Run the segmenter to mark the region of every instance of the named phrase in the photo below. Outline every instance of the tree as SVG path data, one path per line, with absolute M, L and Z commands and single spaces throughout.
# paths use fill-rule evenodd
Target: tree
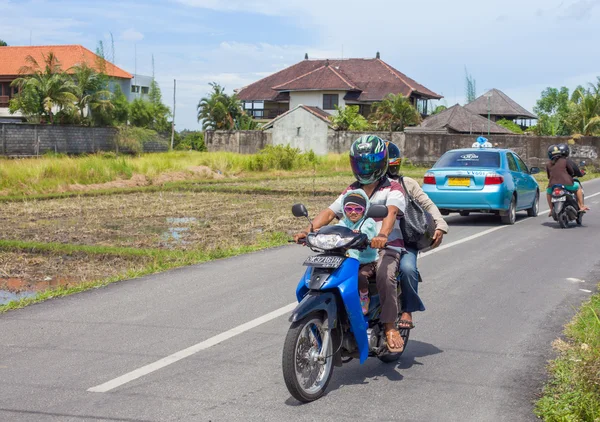
M 359 114 L 359 106 L 347 106 L 343 108 L 339 108 L 336 104 L 335 108 L 337 113 L 329 117 L 333 125 L 336 130 L 363 131 L 369 130 L 371 126 L 365 117 Z
M 9 45 L 5 42 L 6 41 L 0 39 L 0 47 L 7 46 Z
M 434 115 L 438 114 L 447 109 L 447 106 L 443 105 L 437 105 L 432 112 L 432 115 Z
M 153 77 L 150 87 L 149 94 L 150 112 L 152 116 L 151 128 L 159 132 L 167 132 L 171 127 L 168 119 L 171 115 L 170 108 L 163 104 L 161 91 L 159 86 Z
M 539 117 L 535 131 L 537 135 L 556 136 L 566 136 L 571 134 L 571 130 L 567 124 L 567 119 L 569 111 L 569 90 L 565 87 L 561 87 L 560 89 L 548 87 L 542 92 L 541 97 L 537 102 L 534 111 Z
M 421 121 L 421 116 L 410 102 L 409 98 L 405 97 L 401 94 L 389 94 L 382 102 L 373 104 L 374 110 L 370 117 L 371 122 L 375 124 L 377 128 L 381 130 L 398 131 L 403 131 L 405 127 L 419 124 Z
M 125 124 L 128 122 L 129 114 L 129 103 L 127 99 L 120 86 L 116 84 L 112 98 L 112 103 L 114 107 L 112 113 L 114 123 L 119 124 Z
M 511 120 L 506 119 L 503 119 L 496 121 L 496 125 L 497 124 L 517 134 L 522 134 L 524 133 L 521 127 L 513 121 Z
M 11 109 L 17 108 L 22 110 L 27 114 L 47 116 L 50 122 L 54 123 L 54 110 L 73 109 L 77 98 L 73 93 L 75 85 L 71 77 L 64 72 L 56 56 L 51 52 L 47 55 L 43 55 L 43 67 L 31 56 L 27 56 L 26 60 L 27 64 L 20 69 L 21 76 L 13 81 L 11 85 L 19 88 L 19 93 L 12 104 Z
M 146 128 L 150 128 L 152 124 L 153 120 L 152 108 L 151 103 L 140 98 L 136 98 L 130 105 L 129 110 L 129 120 L 132 125 L 138 127 Z
M 197 108 L 198 112 L 197 118 L 198 122 L 202 121 L 203 130 L 231 130 L 235 128 L 235 123 L 242 115 L 241 103 L 235 94 L 230 96 L 224 92 L 224 88 L 215 82 L 208 84 L 212 87 L 212 91 L 208 97 L 203 97 L 198 104 Z
M 473 102 L 476 98 L 477 97 L 476 90 L 476 82 L 474 78 L 468 72 L 466 66 L 465 67 L 465 86 L 466 102 L 467 104 Z
M 589 84 L 589 89 L 577 88 L 573 94 L 572 99 L 569 105 L 567 124 L 573 132 L 586 136 L 600 134 L 600 78 L 599 76 L 596 84 Z
M 102 75 L 85 63 L 74 66 L 75 67 L 71 68 L 75 84 L 73 89 L 73 93 L 76 97 L 76 106 L 79 112 L 81 120 L 84 120 L 86 112 L 95 112 L 107 115 L 115 107 L 111 101 L 112 95 L 106 88 L 106 80 Z

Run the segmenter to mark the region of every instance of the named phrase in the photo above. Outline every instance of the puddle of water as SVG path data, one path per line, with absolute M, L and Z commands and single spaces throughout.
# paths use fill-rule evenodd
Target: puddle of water
M 35 296 L 38 293 L 34 292 L 28 292 L 28 291 L 16 293 L 8 291 L 9 290 L 0 290 L 0 305 L 3 305 L 9 303 L 9 302 L 26 298 Z
M 195 224 L 198 218 L 192 217 L 174 218 L 170 217 L 165 220 L 171 227 L 168 228 L 167 231 L 162 234 L 162 240 L 171 246 L 184 244 L 188 243 L 182 238 L 184 233 L 190 229 L 189 225 Z

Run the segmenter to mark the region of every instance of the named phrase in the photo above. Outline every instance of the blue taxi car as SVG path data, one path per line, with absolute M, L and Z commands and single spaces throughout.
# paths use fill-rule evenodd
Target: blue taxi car
M 536 167 L 528 168 L 522 159 L 513 151 L 505 149 L 477 147 L 473 148 L 451 150 L 445 153 L 425 175 L 423 189 L 444 215 L 458 211 L 463 217 L 472 212 L 492 213 L 500 216 L 503 224 L 515 224 L 517 211 L 527 211 L 529 216 L 537 216 L 539 209 L 540 189 L 533 175 L 541 170 Z

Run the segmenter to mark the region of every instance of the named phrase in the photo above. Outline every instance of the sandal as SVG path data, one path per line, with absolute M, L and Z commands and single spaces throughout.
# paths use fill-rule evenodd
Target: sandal
M 385 333 L 386 337 L 386 342 L 388 349 L 391 353 L 399 353 L 403 352 L 404 348 L 404 341 L 400 335 L 400 333 L 395 329 L 390 329 Z M 393 349 L 390 345 L 392 342 L 396 344 L 402 343 L 400 347 L 394 348 Z
M 400 329 L 409 330 L 415 328 L 413 321 L 402 319 L 400 319 L 398 323 L 398 325 Z

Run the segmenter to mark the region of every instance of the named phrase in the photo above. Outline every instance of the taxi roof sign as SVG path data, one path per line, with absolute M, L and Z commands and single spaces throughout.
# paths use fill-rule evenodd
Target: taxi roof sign
M 482 136 L 479 136 L 476 141 L 472 146 L 472 148 L 492 148 L 493 146 L 488 140 L 488 139 Z

